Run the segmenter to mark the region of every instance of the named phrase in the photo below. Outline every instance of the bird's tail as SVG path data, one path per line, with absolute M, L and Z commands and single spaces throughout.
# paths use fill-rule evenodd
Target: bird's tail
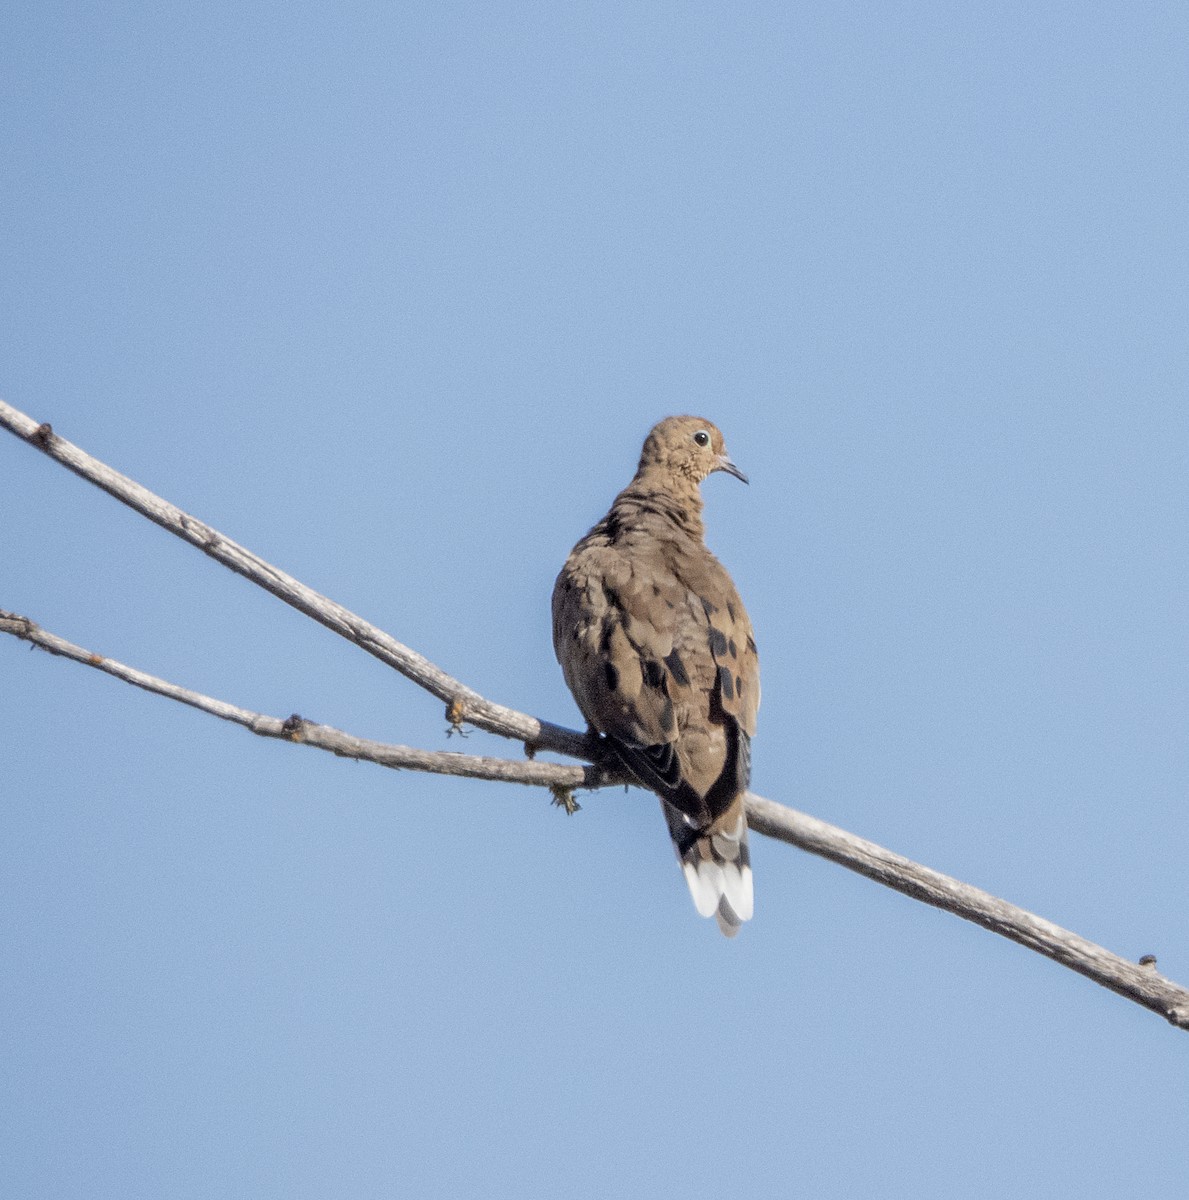
M 700 830 L 691 825 L 687 817 L 674 807 L 662 801 L 671 836 L 697 911 L 703 917 L 716 916 L 721 933 L 732 938 L 743 923 L 753 916 L 753 886 L 748 847 L 748 833 L 742 793 L 739 793 L 725 812 L 707 827 Z

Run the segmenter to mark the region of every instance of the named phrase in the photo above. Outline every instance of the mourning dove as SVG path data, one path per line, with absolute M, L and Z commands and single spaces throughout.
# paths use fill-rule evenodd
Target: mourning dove
M 705 545 L 700 484 L 711 473 L 722 470 L 748 482 L 728 456 L 720 430 L 702 418 L 681 415 L 661 421 L 648 434 L 634 478 L 616 498 L 607 515 L 575 546 L 555 583 L 552 599 L 554 648 L 567 684 L 589 725 L 603 735 L 634 779 L 659 797 L 697 911 L 706 918 L 714 914 L 724 935 L 733 936 L 754 911 L 743 797 L 750 777 L 750 749 L 760 697 L 758 659 L 751 623 L 728 573 Z

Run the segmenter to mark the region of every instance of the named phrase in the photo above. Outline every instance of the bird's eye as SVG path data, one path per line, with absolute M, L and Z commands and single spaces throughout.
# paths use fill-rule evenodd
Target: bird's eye
M 698 446 L 703 447 L 708 446 L 711 440 L 709 433 L 704 430 L 699 430 L 693 434 L 693 440 Z

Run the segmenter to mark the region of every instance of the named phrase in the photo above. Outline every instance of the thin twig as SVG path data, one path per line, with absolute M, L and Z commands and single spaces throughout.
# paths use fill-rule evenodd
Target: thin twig
M 536 749 L 546 749 L 588 760 L 592 759 L 591 745 L 586 735 L 493 703 L 366 620 L 306 585 L 54 433 L 50 424 L 41 424 L 0 400 L 0 425 L 144 516 L 378 658 L 452 707 L 452 719 L 522 742 Z
M 828 859 L 923 902 L 944 909 L 1041 953 L 1161 1015 L 1178 1027 L 1189 1030 L 1189 991 L 1158 974 L 1151 961 L 1136 965 L 1075 934 L 977 888 L 923 866 L 811 816 L 749 793 L 747 800 L 748 823 L 757 831 Z M 586 736 L 490 702 L 391 637 L 90 456 L 0 401 L 0 423 L 93 483 L 386 662 L 446 703 L 451 722 L 467 721 L 492 732 L 589 761 L 597 759 L 598 747 Z M 265 736 L 281 737 L 390 766 L 445 771 L 444 760 L 459 768 L 445 772 L 489 779 L 546 784 L 563 804 L 571 787 L 596 787 L 613 781 L 614 776 L 605 770 L 427 752 L 372 742 L 294 718 L 287 724 L 174 686 L 66 643 L 18 616 L 0 613 L 0 632 L 7 632 L 151 690 L 237 722 Z M 535 781 L 519 773 L 530 768 L 542 771 Z M 583 780 L 571 784 L 571 771 Z
M 525 759 L 517 760 L 442 751 L 430 751 L 366 739 L 294 715 L 284 719 L 257 713 L 169 682 L 105 656 L 84 649 L 40 627 L 27 618 L 0 609 L 0 633 L 8 633 L 52 653 L 95 668 L 136 687 L 186 704 L 216 717 L 240 725 L 258 735 L 312 746 L 340 756 L 372 762 L 385 767 L 558 789 L 592 789 L 627 780 L 597 765 L 570 765 Z

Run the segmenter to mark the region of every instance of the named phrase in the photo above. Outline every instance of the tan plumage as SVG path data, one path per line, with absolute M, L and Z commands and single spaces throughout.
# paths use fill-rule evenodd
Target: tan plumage
M 751 623 L 728 573 L 705 546 L 699 485 L 713 471 L 726 471 L 746 480 L 727 456 L 720 431 L 705 419 L 682 415 L 659 422 L 646 438 L 636 476 L 616 498 L 607 515 L 573 549 L 555 584 L 552 601 L 554 648 L 567 683 L 588 723 L 605 736 L 639 784 L 658 793 L 696 907 L 702 916 L 716 915 L 721 930 L 731 937 L 752 914 L 752 887 L 743 799 L 750 777 L 750 749 L 760 697 L 758 661 Z

